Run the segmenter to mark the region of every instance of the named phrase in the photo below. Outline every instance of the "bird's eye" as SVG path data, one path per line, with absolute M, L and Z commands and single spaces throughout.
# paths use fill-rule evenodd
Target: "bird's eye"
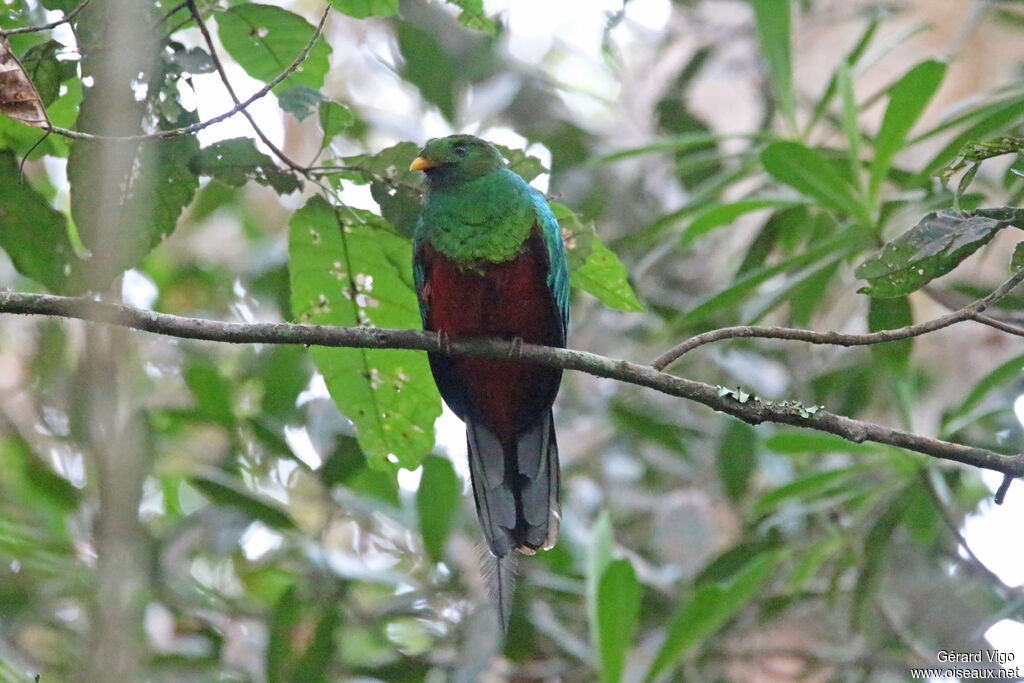
M 467 148 L 463 145 L 455 145 L 452 150 L 454 154 L 460 156 L 464 156 L 467 152 Z

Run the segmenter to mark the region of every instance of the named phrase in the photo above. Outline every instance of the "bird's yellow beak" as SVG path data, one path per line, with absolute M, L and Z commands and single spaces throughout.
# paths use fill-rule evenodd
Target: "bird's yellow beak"
M 437 166 L 438 164 L 423 157 L 421 156 L 415 158 L 409 168 L 410 171 L 422 171 Z

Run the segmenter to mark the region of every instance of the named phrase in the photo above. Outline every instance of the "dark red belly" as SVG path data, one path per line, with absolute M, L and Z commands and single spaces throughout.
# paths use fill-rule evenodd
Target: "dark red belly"
M 540 250 L 528 248 L 515 259 L 503 263 L 482 265 L 482 272 L 461 269 L 427 244 L 423 255 L 428 277 L 421 295 L 427 303 L 426 330 L 446 332 L 451 338 L 482 337 L 520 338 L 527 343 L 558 345 L 563 343 L 560 318 L 551 292 L 546 283 L 546 257 Z M 530 364 L 478 358 L 438 358 L 438 354 L 431 355 L 442 396 L 457 413 L 468 411 L 493 429 L 503 441 L 507 441 L 548 411 L 557 389 L 560 372 Z

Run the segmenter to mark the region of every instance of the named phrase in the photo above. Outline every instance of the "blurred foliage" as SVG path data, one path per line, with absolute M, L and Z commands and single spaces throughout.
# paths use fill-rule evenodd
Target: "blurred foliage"
M 921 31 L 891 8 L 844 14 L 849 44 L 825 55 L 831 71 L 822 85 L 797 80 L 801 27 L 827 21 L 814 1 L 747 0 L 740 24 L 717 24 L 721 2 L 667 2 L 660 27 L 637 25 L 630 4 L 601 18 L 596 57 L 554 40 L 532 61 L 513 54 L 516 25 L 479 0 L 334 0 L 327 33 L 264 101 L 280 109 L 260 124 L 283 129 L 287 163 L 237 125 L 158 141 L 74 142 L 0 116 L 0 287 L 79 294 L 82 269 L 109 252 L 89 188 L 105 144 L 133 145 L 139 163 L 118 183 L 133 217 L 120 257 L 101 272 L 128 301 L 184 316 L 415 328 L 409 241 L 424 186 L 408 165 L 429 132 L 468 131 L 495 137 L 514 171 L 548 186 L 569 250 L 574 288 L 572 346 L 642 363 L 694 333 L 721 326 L 760 323 L 852 330 L 898 328 L 985 295 L 1024 262 L 1006 227 L 1022 228 L 1024 88 L 1016 81 L 953 105 L 935 100 L 954 67 L 926 53 L 907 65 L 903 43 Z M 963 519 L 984 509 L 991 494 L 976 472 L 883 446 L 768 425 L 755 428 L 637 388 L 568 373 L 556 408 L 563 465 L 563 534 L 555 549 L 523 560 L 509 633 L 503 638 L 479 578 L 480 534 L 465 486 L 461 432 L 436 421 L 442 407 L 421 353 L 402 351 L 216 345 L 138 335 L 124 374 L 147 437 L 141 509 L 150 569 L 145 623 L 122 625 L 144 635 L 145 681 L 723 680 L 901 680 L 940 649 L 978 652 L 988 626 L 1007 618 L 1022 624 L 1022 594 L 961 550 Z M 95 466 L 82 447 L 73 397 L 88 365 L 79 323 L 5 318 L 0 347 L 0 682 L 75 680 L 87 651 L 96 578 L 95 520 L 105 506 Z M 944 336 L 849 351 L 746 339 L 695 350 L 670 370 L 684 376 L 1008 453 L 1024 452 L 1024 434 L 1011 406 L 1024 391 L 1024 361 L 1007 338 L 964 326 Z M 133 86 L 147 131 L 175 129 L 201 120 L 194 103 L 219 85 L 215 59 L 265 85 L 289 66 L 314 34 L 313 7 L 220 0 L 196 7 L 221 43 L 212 54 L 187 6 L 145 0 L 159 37 L 158 57 Z M 73 27 L 8 36 L 54 125 L 88 131 L 105 114 L 88 81 L 103 34 L 76 19 Z M 735 113 L 703 105 L 699 87 L 724 79 L 752 87 L 754 123 L 737 132 Z M 41 25 L 76 2 L 13 0 L 0 4 L 0 27 Z M 1014 3 L 980 3 L 970 31 L 996 25 L 1018 37 L 1024 23 Z M 989 313 L 1020 325 L 1020 295 Z M 580 22 L 599 11 L 578 4 Z

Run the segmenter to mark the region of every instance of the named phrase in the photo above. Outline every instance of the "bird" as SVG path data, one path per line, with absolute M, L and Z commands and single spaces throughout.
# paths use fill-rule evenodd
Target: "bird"
M 552 406 L 561 383 L 562 369 L 515 361 L 511 356 L 522 343 L 565 347 L 569 318 L 569 279 L 565 248 L 559 225 L 545 197 L 509 168 L 497 147 L 475 136 L 462 134 L 428 140 L 409 168 L 424 173 L 428 192 L 413 234 L 413 271 L 423 329 L 437 333 L 442 351 L 427 353 L 432 374 L 444 402 L 465 423 L 471 484 L 479 522 L 494 562 L 488 581 L 502 627 L 507 629 L 510 613 L 516 552 L 529 555 L 556 545 L 560 516 L 560 475 Z M 451 356 L 445 351 L 452 340 L 479 337 L 501 338 L 512 342 L 509 360 Z

